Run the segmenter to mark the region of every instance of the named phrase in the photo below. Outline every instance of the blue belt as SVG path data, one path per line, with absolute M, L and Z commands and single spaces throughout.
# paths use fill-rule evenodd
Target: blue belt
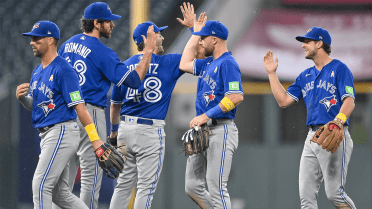
M 138 124 L 151 125 L 153 125 L 153 120 L 150 119 L 146 119 L 138 118 L 137 121 Z M 124 121 L 125 121 L 125 116 L 121 116 L 121 120 Z M 130 120 L 132 119 L 128 119 Z M 131 121 L 127 121 L 129 122 Z

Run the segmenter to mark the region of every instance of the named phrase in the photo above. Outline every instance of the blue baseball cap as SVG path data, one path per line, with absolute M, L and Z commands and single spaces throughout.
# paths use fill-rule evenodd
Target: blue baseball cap
M 84 19 L 88 19 L 92 20 L 96 19 L 111 20 L 115 20 L 120 18 L 121 16 L 113 14 L 112 13 L 110 8 L 107 3 L 101 2 L 96 2 L 92 4 L 91 4 L 85 9 L 84 14 Z
M 59 40 L 60 38 L 60 31 L 57 25 L 54 23 L 50 21 L 40 21 L 36 23 L 35 23 L 32 29 L 31 28 L 31 32 L 26 33 L 22 33 L 23 36 L 31 36 L 48 37 L 53 37 Z
M 327 30 L 324 29 L 319 27 L 311 27 L 307 32 L 305 36 L 297 36 L 296 39 L 297 40 L 303 43 L 305 38 L 320 41 L 324 41 L 322 42 L 329 44 L 327 45 L 331 45 L 331 41 L 332 41 L 331 37 Z
M 214 36 L 222 39 L 227 40 L 228 34 L 229 33 L 227 27 L 218 21 L 206 21 L 205 25 L 199 32 L 195 32 L 191 33 L 194 35 L 205 36 Z
M 169 26 L 164 26 L 159 28 L 159 27 L 154 24 L 153 22 L 147 21 L 148 22 L 144 22 L 138 25 L 133 32 L 133 39 L 134 41 L 137 45 L 144 41 L 141 35 L 144 35 L 147 39 L 147 32 L 148 28 L 152 25 L 154 26 L 154 32 L 157 33 L 157 32 L 165 30 Z

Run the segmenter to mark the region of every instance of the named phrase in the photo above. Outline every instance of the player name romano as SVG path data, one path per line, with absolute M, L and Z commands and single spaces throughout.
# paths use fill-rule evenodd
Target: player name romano
M 82 44 L 76 43 L 70 42 L 72 43 L 66 43 L 64 53 L 75 53 L 85 58 L 88 56 L 91 51 L 92 50 Z

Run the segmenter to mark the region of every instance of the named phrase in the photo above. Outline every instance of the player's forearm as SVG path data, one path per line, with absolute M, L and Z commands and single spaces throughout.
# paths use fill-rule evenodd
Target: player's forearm
M 193 61 L 196 57 L 196 51 L 200 38 L 200 36 L 197 36 L 193 35 L 190 39 L 185 47 L 185 48 L 182 55 L 179 68 L 183 71 L 189 73 L 193 73 Z
M 233 104 L 234 108 L 242 102 L 244 98 L 242 94 L 230 94 L 225 96 L 230 99 Z M 230 111 L 232 110 L 228 110 L 225 106 L 225 105 L 220 102 L 219 105 L 221 109 L 224 113 Z
M 120 123 L 120 115 L 121 105 L 119 104 L 113 104 L 112 102 L 110 110 L 110 118 L 111 124 L 114 124 L 115 125 Z
M 22 96 L 18 98 L 20 99 L 19 100 L 21 103 L 27 110 L 32 111 L 33 102 L 33 98 L 30 96 Z
M 87 109 L 86 108 L 85 103 L 79 103 L 81 104 L 77 104 L 75 107 L 76 112 L 79 118 L 79 119 L 84 127 L 86 127 L 88 125 L 93 124 L 93 120 L 91 118 Z
M 149 49 L 148 51 L 144 53 L 140 62 L 135 69 L 135 70 L 138 74 L 138 77 L 139 75 L 141 81 L 142 81 L 147 73 L 152 56 L 152 51 L 151 53 Z
M 351 97 L 346 97 L 344 100 L 342 105 L 340 109 L 340 113 L 342 113 L 348 118 L 349 118 L 351 114 L 355 107 L 355 103 L 353 98 Z
M 269 79 L 272 91 L 275 98 L 280 107 L 283 108 L 287 107 L 293 103 L 295 101 L 289 96 L 288 96 L 285 89 L 281 84 L 276 74 L 277 73 L 273 73 L 269 74 Z

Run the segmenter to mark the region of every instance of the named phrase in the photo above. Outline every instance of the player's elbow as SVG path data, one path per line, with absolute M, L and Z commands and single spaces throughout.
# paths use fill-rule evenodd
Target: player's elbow
M 127 78 L 124 80 L 123 85 L 127 86 L 134 89 L 138 89 L 140 87 L 141 83 L 142 82 L 140 77 L 136 71 L 132 71 L 132 72 L 128 74 Z

